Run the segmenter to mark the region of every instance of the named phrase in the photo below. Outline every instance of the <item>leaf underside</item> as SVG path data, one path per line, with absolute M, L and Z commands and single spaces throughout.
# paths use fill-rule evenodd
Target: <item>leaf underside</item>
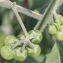
M 60 55 L 59 50 L 57 43 L 55 43 L 53 49 L 52 47 L 52 51 L 48 54 L 46 55 L 46 59 L 45 63 L 61 63 Z

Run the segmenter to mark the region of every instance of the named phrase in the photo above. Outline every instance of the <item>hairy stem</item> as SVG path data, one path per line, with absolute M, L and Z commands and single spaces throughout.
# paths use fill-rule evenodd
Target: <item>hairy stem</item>
M 41 19 L 42 15 L 33 11 L 27 9 L 22 7 L 23 6 L 16 5 L 17 11 L 28 16 L 29 16 L 38 20 Z M 8 0 L 1 0 L 0 3 L 0 7 L 5 7 L 11 9 L 12 2 Z
M 26 38 L 24 39 L 22 39 L 18 41 L 12 46 L 11 45 L 11 49 L 13 49 L 23 43 L 24 45 L 24 43 L 28 42 Z M 25 44 L 25 45 L 26 45 L 27 44 Z
M 26 37 L 29 38 L 28 34 L 26 29 L 20 16 L 17 10 L 16 6 L 12 6 L 12 9 L 14 12 L 20 25 L 21 25 L 23 31 Z
M 16 5 L 16 6 L 18 9 L 18 11 L 30 17 L 32 17 L 38 20 L 40 20 L 42 16 L 42 15 L 31 10 L 24 8 L 21 6 Z
M 20 25 L 21 25 L 23 31 L 25 35 L 27 40 L 29 40 L 24 44 L 31 44 L 29 37 L 29 36 L 26 29 L 20 16 L 15 5 L 13 5 L 15 4 L 11 5 L 12 9 L 14 12 Z
M 51 21 L 50 20 L 51 17 L 50 17 L 52 14 L 52 12 L 56 11 L 57 8 L 59 4 L 57 4 L 61 1 L 59 0 L 52 0 L 50 4 L 46 10 L 42 18 L 42 19 L 39 20 L 37 24 L 34 28 L 35 29 L 39 29 L 42 33 L 43 31 L 47 25 L 48 23 L 49 25 Z

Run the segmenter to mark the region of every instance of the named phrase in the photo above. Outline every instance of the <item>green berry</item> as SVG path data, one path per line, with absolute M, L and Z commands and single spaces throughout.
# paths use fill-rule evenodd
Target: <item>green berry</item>
M 9 36 L 7 36 L 4 41 L 4 44 L 7 46 L 11 46 L 15 44 L 18 40 L 15 36 L 11 35 Z
M 31 42 L 37 44 L 35 43 L 40 43 L 43 37 L 41 32 L 38 30 L 32 30 L 30 31 L 29 32 L 29 37 L 31 40 Z
M 12 49 L 8 46 L 3 46 L 1 49 L 1 54 L 2 58 L 6 59 L 4 60 L 9 60 L 13 59 L 14 55 L 14 53 Z
M 62 41 L 63 41 L 63 32 L 62 31 L 58 31 L 56 34 L 56 36 L 57 40 Z
M 26 37 L 22 34 L 21 34 L 17 36 L 19 38 L 17 39 L 21 39 L 20 40 L 25 38 Z
M 4 42 L 5 36 L 1 31 L 0 34 L 0 51 L 1 49 L 4 45 Z
M 54 25 L 50 25 L 48 29 L 49 33 L 53 35 L 56 34 L 57 31 L 55 26 Z
M 22 61 L 26 59 L 27 55 L 27 50 L 23 49 L 25 50 L 21 51 L 21 47 L 17 47 L 15 50 L 15 52 L 14 59 L 18 61 Z
M 41 12 L 37 9 L 35 9 L 34 12 L 39 13 Z
M 63 16 L 62 15 L 58 15 L 59 18 L 61 22 L 62 25 L 63 23 Z
M 36 57 L 40 55 L 41 51 L 41 49 L 39 45 L 34 45 L 34 47 L 32 48 L 27 48 L 27 50 L 28 56 L 32 57 Z
M 57 18 L 56 23 L 61 24 L 61 22 L 59 18 L 58 20 Z
M 60 29 L 61 27 L 61 31 L 63 31 L 63 25 L 61 25 Z

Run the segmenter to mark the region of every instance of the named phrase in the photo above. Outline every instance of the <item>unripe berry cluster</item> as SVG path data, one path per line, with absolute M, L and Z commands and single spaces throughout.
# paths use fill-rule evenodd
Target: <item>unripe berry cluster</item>
M 49 25 L 48 30 L 50 34 L 55 36 L 57 40 L 62 41 L 63 41 L 63 16 L 61 15 L 56 16 L 58 17 L 58 20 L 55 20 L 53 24 Z
M 29 30 L 29 35 L 30 43 L 25 36 L 20 34 L 21 35 L 19 35 L 16 37 L 12 35 L 6 37 L 4 41 L 4 45 L 5 44 L 1 49 L 1 55 L 5 60 L 9 60 L 14 59 L 18 61 L 22 61 L 26 59 L 28 55 L 29 56 L 32 57 L 36 57 L 41 53 L 41 49 L 39 45 L 37 44 L 41 42 L 42 38 L 42 33 L 38 30 L 31 30 L 30 32 Z

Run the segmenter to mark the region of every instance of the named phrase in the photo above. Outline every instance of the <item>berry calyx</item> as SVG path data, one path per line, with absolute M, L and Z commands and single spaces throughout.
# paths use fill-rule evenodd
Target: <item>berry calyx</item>
M 36 43 L 34 44 L 40 43 L 43 37 L 41 32 L 38 30 L 31 30 L 30 32 L 29 30 L 29 35 L 32 43 Z
M 27 48 L 27 50 L 28 56 L 32 57 L 36 57 L 40 55 L 41 51 L 41 49 L 39 45 L 34 45 L 34 47 L 32 48 Z
M 26 59 L 27 55 L 27 50 L 23 49 L 25 50 L 21 51 L 21 47 L 17 47 L 17 49 L 16 47 L 14 51 L 15 51 L 14 59 L 18 61 L 22 61 Z

